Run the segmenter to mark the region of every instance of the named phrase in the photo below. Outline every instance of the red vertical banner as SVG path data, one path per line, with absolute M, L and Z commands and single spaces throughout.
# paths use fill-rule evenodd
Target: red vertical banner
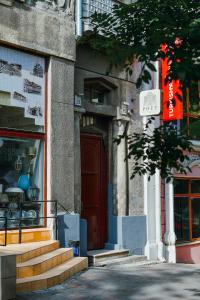
M 169 121 L 174 120 L 183 119 L 183 101 L 181 101 L 177 95 L 178 94 L 182 97 L 182 93 L 180 88 L 180 84 L 179 80 L 173 80 L 170 82 L 166 82 L 166 78 L 170 69 L 170 65 L 169 60 L 166 58 L 162 60 L 162 80 L 163 100 L 163 121 Z

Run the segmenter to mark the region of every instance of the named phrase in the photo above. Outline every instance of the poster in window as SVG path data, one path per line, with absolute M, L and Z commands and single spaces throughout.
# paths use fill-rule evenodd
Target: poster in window
M 0 46 L 0 105 L 24 108 L 24 118 L 31 118 L 35 120 L 35 124 L 38 125 L 44 126 L 45 100 L 45 77 L 44 73 L 45 67 L 45 62 L 44 58 L 16 50 Z

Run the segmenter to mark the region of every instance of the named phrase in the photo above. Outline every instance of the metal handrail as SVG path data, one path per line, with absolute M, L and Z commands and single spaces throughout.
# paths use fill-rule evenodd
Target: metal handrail
M 19 220 L 19 227 L 18 225 L 15 229 L 19 230 L 19 243 L 22 243 L 22 223 L 21 225 L 22 220 L 31 220 L 38 219 L 36 220 L 45 219 L 55 219 L 55 236 L 57 241 L 58 235 L 58 222 L 57 209 L 58 201 L 56 200 L 37 201 L 36 200 L 34 201 L 30 201 L 27 203 L 55 203 L 55 211 L 54 216 L 49 216 L 37 217 L 39 216 L 33 217 L 22 217 L 22 213 L 23 207 L 24 202 L 21 202 L 19 207 L 20 217 L 18 218 L 10 218 L 6 216 L 2 217 L 0 217 L 0 219 L 4 219 L 5 220 L 4 225 L 4 236 L 5 236 L 3 245 L 0 244 L 0 246 L 6 246 L 7 244 L 7 232 L 9 228 L 8 227 L 8 220 Z

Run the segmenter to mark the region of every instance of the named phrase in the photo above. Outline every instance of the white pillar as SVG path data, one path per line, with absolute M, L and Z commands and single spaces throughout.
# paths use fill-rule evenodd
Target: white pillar
M 147 242 L 145 248 L 145 254 L 149 260 L 155 260 L 164 261 L 163 252 L 163 246 L 161 232 L 161 200 L 160 177 L 160 171 L 157 169 L 155 174 L 150 177 L 150 181 L 148 181 L 148 174 L 144 176 L 144 211 L 146 215 L 147 221 Z M 159 118 L 155 116 L 155 121 L 151 125 L 151 130 L 149 130 L 150 134 L 154 128 L 159 126 Z M 143 124 L 145 127 L 146 121 L 147 123 L 147 118 L 143 117 Z
M 176 246 L 175 248 L 176 236 L 174 230 L 174 198 L 173 185 L 173 181 L 172 179 L 169 183 L 165 183 L 165 204 L 166 224 L 166 231 L 164 236 L 165 248 L 165 257 L 167 262 L 170 263 L 176 263 Z
M 162 239 L 161 220 L 161 187 L 160 176 L 160 172 L 157 168 L 156 170 L 155 177 L 155 210 L 156 228 L 156 238 L 157 250 L 157 254 L 158 260 L 162 261 L 166 261 L 165 260 L 163 256 L 163 244 Z

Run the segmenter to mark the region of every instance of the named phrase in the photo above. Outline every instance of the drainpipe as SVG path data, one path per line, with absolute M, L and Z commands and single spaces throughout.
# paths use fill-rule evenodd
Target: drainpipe
M 83 23 L 82 16 L 83 18 L 82 11 L 82 0 L 76 0 L 76 36 L 79 37 L 77 36 L 82 36 L 83 30 Z
M 126 161 L 126 216 L 130 215 L 129 214 L 129 169 L 128 160 L 127 158 Z M 129 122 L 126 122 L 125 129 L 125 153 L 126 159 L 128 155 L 128 142 L 127 137 L 129 125 Z

